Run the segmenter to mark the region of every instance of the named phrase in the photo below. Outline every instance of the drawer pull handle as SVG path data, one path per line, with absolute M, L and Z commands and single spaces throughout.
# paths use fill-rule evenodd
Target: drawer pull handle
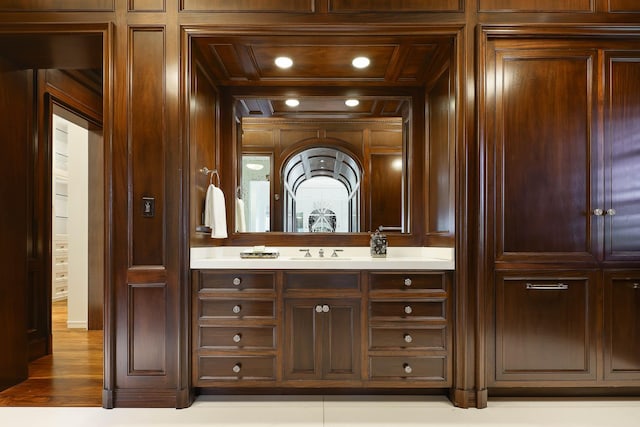
M 538 284 L 526 283 L 526 289 L 531 290 L 567 290 L 569 286 L 568 285 L 563 283 L 551 284 Z
M 407 333 L 408 334 L 404 334 L 404 338 L 403 336 L 405 342 L 407 343 L 411 343 L 413 340 L 413 339 L 411 335 Z
M 408 305 L 404 307 L 404 312 L 407 314 L 411 314 L 413 311 L 412 307 Z
M 240 313 L 242 308 L 241 307 L 240 305 L 235 305 L 232 310 L 233 310 L 233 313 L 238 314 Z
M 404 280 L 404 284 L 406 287 L 410 287 L 412 284 L 412 280 L 409 278 L 405 278 Z
M 410 374 L 412 373 L 412 369 L 410 365 L 408 363 L 404 363 L 406 364 L 403 364 L 403 369 L 405 373 Z
M 242 281 L 242 279 L 238 277 L 236 277 L 232 280 L 232 284 L 236 286 L 240 285 Z
M 237 374 L 241 372 L 241 367 L 242 367 L 241 363 L 237 363 L 232 367 L 232 371 Z
M 240 343 L 241 339 L 242 339 L 242 335 L 239 333 L 238 333 L 233 336 L 233 341 L 236 343 Z

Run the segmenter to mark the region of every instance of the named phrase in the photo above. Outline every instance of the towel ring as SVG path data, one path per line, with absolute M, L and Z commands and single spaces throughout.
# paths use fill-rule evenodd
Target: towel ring
M 210 185 L 214 184 L 213 183 L 213 176 L 215 175 L 217 179 L 217 187 L 220 187 L 220 176 L 217 169 L 208 169 L 207 167 L 203 167 L 200 171 L 202 173 L 206 175 L 210 175 Z

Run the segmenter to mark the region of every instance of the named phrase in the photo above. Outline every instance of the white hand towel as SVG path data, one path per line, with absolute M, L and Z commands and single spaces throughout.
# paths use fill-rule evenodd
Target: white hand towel
M 238 232 L 246 232 L 246 224 L 245 213 L 244 202 L 241 198 L 236 198 L 236 228 Z
M 225 200 L 224 195 L 221 189 L 211 184 L 208 188 L 205 199 L 205 212 L 204 225 L 211 228 L 211 238 L 227 238 L 226 211 Z

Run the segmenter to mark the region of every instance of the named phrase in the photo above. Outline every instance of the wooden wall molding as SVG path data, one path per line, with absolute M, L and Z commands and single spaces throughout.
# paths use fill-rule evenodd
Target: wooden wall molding
M 584 12 L 593 13 L 596 11 L 596 0 L 537 0 L 534 2 L 530 0 L 478 0 L 478 12 L 524 12 L 535 13 L 558 12 L 566 13 L 571 12 L 586 13 Z
M 129 54 L 131 63 L 128 74 L 129 89 L 128 114 L 129 170 L 131 185 L 131 203 L 129 210 L 131 257 L 130 266 L 164 265 L 166 261 L 165 246 L 165 180 L 164 175 L 166 134 L 165 102 L 166 52 L 164 27 L 132 26 L 129 30 Z M 144 198 L 153 198 L 155 206 L 153 216 L 144 216 Z
M 4 0 L 0 6 L 0 12 L 5 11 L 23 11 L 27 12 L 44 11 L 52 12 L 61 11 L 84 11 L 88 12 L 105 11 L 115 11 L 115 0 L 93 0 L 89 1 L 85 0 Z

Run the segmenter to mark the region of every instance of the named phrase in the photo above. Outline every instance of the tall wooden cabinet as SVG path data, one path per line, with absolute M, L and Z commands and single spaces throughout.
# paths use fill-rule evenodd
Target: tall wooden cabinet
M 492 37 L 490 30 L 485 33 L 486 62 L 483 87 L 488 197 L 485 213 L 487 330 L 487 387 L 591 387 L 638 384 L 637 310 L 640 249 L 640 139 L 640 41 L 583 38 L 522 36 L 515 38 Z

